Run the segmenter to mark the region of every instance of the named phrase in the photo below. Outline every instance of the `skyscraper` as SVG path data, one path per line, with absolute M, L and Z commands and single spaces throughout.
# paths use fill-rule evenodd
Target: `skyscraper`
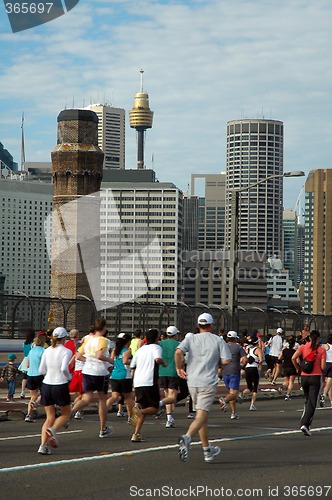
M 304 306 L 306 310 L 315 314 L 322 313 L 329 316 L 332 312 L 332 169 L 318 169 L 310 172 L 305 184 L 305 262 L 304 275 L 305 291 Z
M 50 274 L 50 262 L 45 241 L 44 228 L 45 219 L 52 212 L 52 202 L 53 186 L 51 182 L 41 182 L 31 181 L 27 176 L 22 180 L 0 179 L 0 206 L 1 210 L 0 221 L 1 254 L 0 273 L 5 276 L 4 291 L 9 294 L 19 291 L 32 296 L 49 296 Z
M 106 104 L 93 104 L 84 108 L 93 111 L 98 115 L 98 145 L 104 153 L 104 169 L 125 169 L 125 110 L 121 108 L 117 108 Z
M 297 240 L 298 232 L 298 223 L 297 225 L 298 218 L 296 212 L 293 210 L 283 210 L 283 242 L 284 246 L 283 251 L 283 260 L 284 266 L 289 272 L 289 278 L 292 282 L 294 286 L 297 286 L 298 264 L 298 244 Z
M 219 174 L 192 174 L 191 179 L 191 196 L 197 195 L 197 189 L 195 189 L 196 180 L 204 179 L 204 196 L 198 196 L 198 250 L 213 250 L 217 251 L 223 249 L 225 242 L 225 192 L 226 176 L 224 172 Z
M 143 302 L 162 302 L 168 304 L 173 304 L 180 300 L 180 253 L 182 246 L 182 193 L 173 183 L 149 182 L 144 181 L 144 176 L 134 176 L 144 171 L 128 171 L 127 181 L 115 182 L 116 176 L 113 176 L 113 182 L 103 182 L 101 194 L 101 293 L 102 299 L 108 307 L 137 299 Z
M 226 191 L 227 195 L 226 214 L 226 245 L 229 246 L 230 236 L 230 199 L 231 195 L 230 191 L 243 188 L 275 174 L 279 175 L 283 173 L 283 125 L 281 121 L 261 119 L 244 119 L 227 122 Z M 280 258 L 282 249 L 282 213 L 283 187 L 282 178 L 277 178 L 240 193 L 239 210 L 239 250 L 253 250 L 266 253 L 266 256 L 276 255 Z

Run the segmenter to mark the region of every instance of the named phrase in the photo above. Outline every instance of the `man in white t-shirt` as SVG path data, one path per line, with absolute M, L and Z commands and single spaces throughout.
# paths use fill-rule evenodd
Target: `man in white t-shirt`
M 160 397 L 158 381 L 158 371 L 159 365 L 166 366 L 165 362 L 162 358 L 162 348 L 158 345 L 159 335 L 159 330 L 155 329 L 150 329 L 146 335 L 147 342 L 140 348 L 136 352 L 133 358 L 130 366 L 134 370 L 133 383 L 135 389 L 136 401 L 141 407 L 134 406 L 131 422 L 135 427 L 135 430 L 130 441 L 137 442 L 145 441 L 140 434 L 142 426 L 147 415 L 153 415 L 157 414 L 160 408 L 164 408 L 166 404 L 174 404 L 175 398 L 168 397 L 160 401 Z
M 275 385 L 280 372 L 281 363 L 282 363 L 279 357 L 283 347 L 283 331 L 282 327 L 277 329 L 277 334 L 271 338 L 269 342 L 270 350 L 270 357 L 274 365 L 271 384 Z
M 212 333 L 213 318 L 211 314 L 207 313 L 203 313 L 198 318 L 198 326 L 200 331 L 197 335 L 187 334 L 185 338 L 180 344 L 175 352 L 175 359 L 178 376 L 187 379 L 189 391 L 192 398 L 194 407 L 196 410 L 196 416 L 185 435 L 180 436 L 179 441 L 179 456 L 182 461 L 188 461 L 189 449 L 192 437 L 198 432 L 202 443 L 204 454 L 204 460 L 211 463 L 220 452 L 220 447 L 209 444 L 207 427 L 208 415 L 215 398 L 218 381 L 218 369 L 220 362 L 225 365 L 231 362 L 232 356 L 229 348 L 223 338 Z M 184 355 L 187 354 L 186 359 L 187 367 L 184 371 Z

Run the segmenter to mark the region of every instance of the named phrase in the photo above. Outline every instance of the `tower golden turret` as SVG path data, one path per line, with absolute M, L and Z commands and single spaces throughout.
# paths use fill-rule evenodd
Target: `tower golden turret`
M 134 104 L 133 108 L 129 113 L 130 123 L 130 127 L 136 129 L 137 133 L 137 169 L 144 169 L 144 144 L 145 132 L 147 128 L 152 128 L 153 116 L 153 111 L 150 110 L 149 105 L 149 94 L 143 91 L 143 78 L 144 70 L 140 69 L 141 77 L 141 82 L 140 91 L 134 95 Z

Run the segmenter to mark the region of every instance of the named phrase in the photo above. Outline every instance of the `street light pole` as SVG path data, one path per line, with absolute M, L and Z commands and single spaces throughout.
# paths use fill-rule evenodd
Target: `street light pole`
M 242 192 L 247 191 L 270 180 L 285 177 L 300 177 L 306 174 L 302 171 L 293 171 L 289 172 L 286 172 L 282 174 L 274 174 L 257 182 L 242 188 L 231 190 L 231 217 L 230 240 L 229 271 L 228 303 L 228 308 L 230 319 L 231 327 L 236 330 L 238 327 L 237 323 L 238 321 L 238 261 L 239 239 L 239 194 Z

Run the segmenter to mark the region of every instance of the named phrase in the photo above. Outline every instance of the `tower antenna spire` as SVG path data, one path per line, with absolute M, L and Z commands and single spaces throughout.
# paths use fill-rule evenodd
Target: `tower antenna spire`
M 144 71 L 142 68 L 140 71 L 141 76 L 140 79 L 140 93 L 143 93 L 143 79 Z
M 143 91 L 143 78 L 144 70 L 142 69 L 140 70 L 141 78 L 140 92 L 135 93 L 134 98 L 134 104 L 133 108 L 129 113 L 130 123 L 130 127 L 135 129 L 137 133 L 137 169 L 145 169 L 144 158 L 144 151 L 145 133 L 147 129 L 152 128 L 153 118 L 153 111 L 150 110 L 149 103 L 149 97 L 148 93 Z
M 24 170 L 25 158 L 25 150 L 24 131 L 24 112 L 22 112 L 21 127 L 21 161 L 20 170 L 22 171 Z

